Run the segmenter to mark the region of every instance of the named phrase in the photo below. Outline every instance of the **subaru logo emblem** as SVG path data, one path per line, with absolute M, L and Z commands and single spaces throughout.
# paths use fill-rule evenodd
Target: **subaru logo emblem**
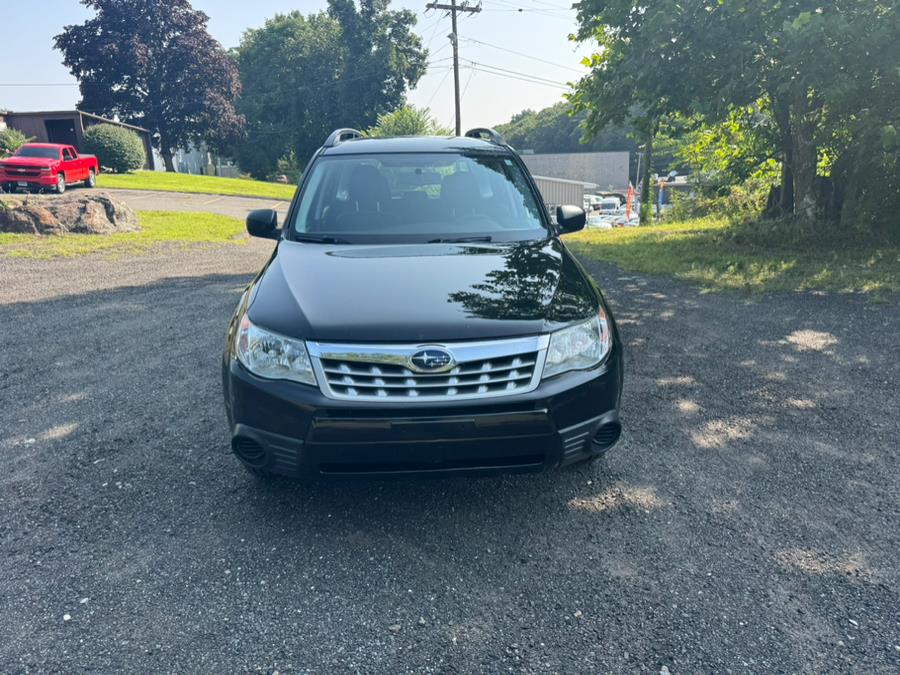
M 452 355 L 446 350 L 439 348 L 427 348 L 419 351 L 409 357 L 409 363 L 410 369 L 419 372 L 427 372 L 431 373 L 451 370 L 455 365 L 455 361 Z

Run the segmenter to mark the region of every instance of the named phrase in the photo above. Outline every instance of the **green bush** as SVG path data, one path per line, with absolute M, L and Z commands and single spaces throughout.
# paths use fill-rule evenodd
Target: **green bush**
M 8 127 L 7 129 L 0 131 L 0 157 L 8 154 L 12 154 L 20 147 L 26 143 L 30 142 L 34 138 L 29 138 L 19 131 Z
M 96 155 L 100 166 L 104 169 L 116 173 L 129 173 L 142 168 L 146 159 L 144 144 L 139 136 L 131 130 L 119 126 L 108 124 L 100 124 L 89 127 L 84 134 L 84 146 L 87 152 Z

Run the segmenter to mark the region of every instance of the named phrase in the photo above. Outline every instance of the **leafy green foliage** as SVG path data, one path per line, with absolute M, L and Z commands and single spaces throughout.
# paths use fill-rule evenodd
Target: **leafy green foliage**
M 572 99 L 577 108 L 587 110 L 586 126 L 596 131 L 636 113 L 652 126 L 678 115 L 703 119 L 717 137 L 706 146 L 719 153 L 734 140 L 748 147 L 721 156 L 720 176 L 735 182 L 752 164 L 761 143 L 781 168 L 780 206 L 808 219 L 823 215 L 836 218 L 858 213 L 865 202 L 871 217 L 883 220 L 886 214 L 877 212 L 897 194 L 895 183 L 863 181 L 896 172 L 896 153 L 883 148 L 900 118 L 897 37 L 900 32 L 898 3 L 885 0 L 780 0 L 771 2 L 687 0 L 646 4 L 637 12 L 631 0 L 583 0 L 578 3 L 580 38 L 596 40 L 598 52 L 588 61 L 593 73 L 580 82 Z M 754 106 L 769 119 L 769 132 L 747 135 L 744 122 L 736 119 Z
M 114 116 L 152 130 L 154 144 L 164 156 L 167 170 L 174 171 L 172 149 L 205 142 L 217 149 L 229 144 L 242 134 L 243 120 L 235 113 L 234 102 L 240 91 L 237 72 L 221 45 L 210 36 L 206 29 L 208 18 L 204 13 L 194 10 L 188 0 L 80 0 L 83 5 L 96 11 L 96 15 L 82 24 L 67 26 L 55 39 L 56 47 L 62 51 L 65 64 L 79 81 L 82 97 L 79 109 L 109 117 Z
M 332 130 L 339 127 L 367 128 L 376 124 L 378 116 L 396 109 L 404 102 L 405 92 L 421 78 L 426 68 L 426 54 L 419 37 L 411 30 L 416 22 L 415 14 L 407 10 L 388 11 L 388 0 L 360 0 L 358 9 L 353 0 L 329 0 L 327 11 L 305 16 L 297 11 L 269 19 L 263 27 L 247 31 L 233 56 L 239 70 L 244 92 L 237 108 L 247 119 L 247 139 L 237 145 L 234 153 L 241 167 L 256 177 L 266 177 L 276 172 L 279 160 L 294 155 L 299 165 L 303 165 Z
M 145 150 L 143 142 L 137 134 L 130 130 L 120 126 L 108 124 L 99 124 L 89 127 L 84 134 L 84 145 L 87 152 L 96 156 L 101 167 L 115 173 L 129 173 L 142 168 L 146 159 Z
M 366 130 L 366 135 L 373 137 L 426 136 L 448 136 L 453 134 L 452 130 L 446 127 L 442 127 L 430 114 L 429 109 L 418 109 L 410 105 L 404 105 L 396 110 L 379 116 L 376 125 Z
M 12 128 L 8 128 L 0 131 L 0 158 L 8 154 L 12 154 L 21 146 L 33 140 L 33 139 L 26 136 L 21 132 Z

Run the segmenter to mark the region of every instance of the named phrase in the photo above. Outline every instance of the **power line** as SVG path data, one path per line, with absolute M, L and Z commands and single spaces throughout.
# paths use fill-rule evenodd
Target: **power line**
M 585 74 L 584 72 L 573 67 L 554 62 L 517 51 L 471 38 L 461 38 L 467 41 L 516 55 L 522 57 L 575 72 L 581 75 Z
M 443 85 L 447 78 L 453 70 L 452 67 L 448 67 L 443 77 L 439 82 L 438 85 L 426 103 L 425 108 L 429 108 L 434 99 L 440 91 Z
M 556 83 L 545 81 L 535 80 L 528 77 L 509 74 L 486 69 L 475 65 L 467 66 L 467 67 L 480 72 L 488 74 L 538 85 L 552 87 L 564 91 L 568 90 L 569 87 Z
M 552 18 L 570 23 L 574 22 L 574 17 L 566 17 L 553 12 L 562 10 L 554 10 L 537 7 L 526 7 L 501 0 L 490 0 L 491 3 L 497 2 L 503 8 L 484 8 L 483 11 L 504 12 L 531 13 Z
M 509 74 L 528 78 L 535 81 L 539 81 L 556 86 L 565 86 L 556 80 L 555 80 L 527 73 L 512 70 L 480 62 L 469 60 L 467 60 L 471 65 L 490 69 Z

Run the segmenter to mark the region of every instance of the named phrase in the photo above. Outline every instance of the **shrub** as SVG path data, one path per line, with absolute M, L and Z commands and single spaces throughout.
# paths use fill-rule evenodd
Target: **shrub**
M 34 138 L 29 138 L 19 131 L 8 127 L 7 129 L 0 131 L 0 157 L 8 154 L 12 154 L 20 147 L 26 143 L 30 142 Z
M 127 173 L 143 168 L 146 158 L 144 145 L 140 137 L 131 130 L 119 126 L 108 124 L 100 124 L 89 127 L 84 134 L 84 145 L 87 152 L 96 155 L 99 163 L 103 168 L 115 173 Z

